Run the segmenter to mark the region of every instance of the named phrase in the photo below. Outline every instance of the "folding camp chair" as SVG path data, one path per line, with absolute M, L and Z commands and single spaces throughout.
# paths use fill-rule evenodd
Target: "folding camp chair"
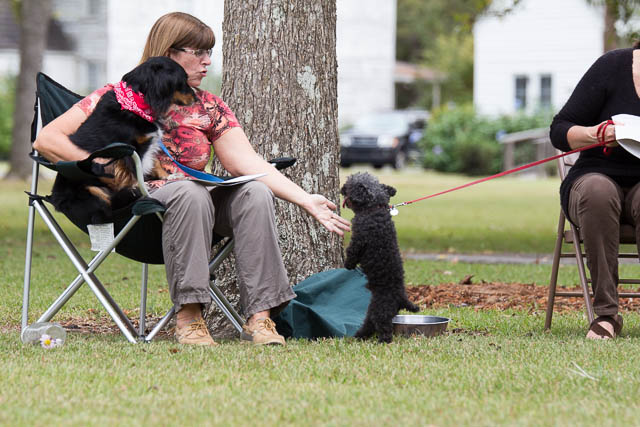
M 31 187 L 29 194 L 29 210 L 25 265 L 22 317 L 22 332 L 28 325 L 28 317 L 32 253 L 34 233 L 35 213 L 38 213 L 72 262 L 79 274 L 37 321 L 48 322 L 83 284 L 87 284 L 127 339 L 131 343 L 151 341 L 175 314 L 173 307 L 147 334 L 145 325 L 148 264 L 163 264 L 161 238 L 162 216 L 165 207 L 149 196 L 143 184 L 140 160 L 133 148 L 125 144 L 115 143 L 82 161 L 50 163 L 34 150 L 30 156 L 34 160 Z M 114 212 L 114 230 L 115 238 L 109 246 L 98 252 L 90 262 L 86 263 L 45 205 L 46 197 L 38 194 L 39 166 L 43 165 L 71 179 L 95 180 L 96 176 L 91 170 L 91 160 L 96 157 L 111 158 L 120 158 L 131 155 L 136 165 L 139 187 L 144 197 L 137 201 L 133 205 Z M 96 269 L 114 249 L 120 254 L 142 263 L 142 277 L 139 327 L 137 332 L 129 319 L 116 303 L 95 274 Z M 70 91 L 42 73 L 38 73 L 35 112 L 31 135 L 32 143 L 42 127 L 67 110 L 82 97 Z M 214 245 L 222 245 L 209 264 L 210 276 L 210 294 L 213 301 L 238 332 L 242 331 L 243 320 L 216 285 L 214 272 L 233 249 L 234 239 L 214 236 Z M 270 161 L 281 170 L 293 164 L 296 159 L 282 158 Z M 68 218 L 76 225 L 87 232 L 87 224 L 77 218 Z
M 585 308 L 589 324 L 594 320 L 594 315 L 591 298 L 592 294 L 589 289 L 589 284 L 591 280 L 587 274 L 584 258 L 586 257 L 579 228 L 568 221 L 561 208 L 560 213 L 550 281 L 545 324 L 545 329 L 549 329 L 551 325 L 555 300 L 555 296 L 566 297 L 583 297 L 585 304 Z M 577 266 L 580 280 L 581 292 L 557 291 L 557 280 L 561 258 L 573 258 Z M 558 159 L 558 175 L 563 179 L 578 158 L 578 152 Z M 634 226 L 622 223 L 620 230 L 620 244 L 636 244 Z M 640 292 L 619 292 L 619 298 L 640 298 Z M 629 253 L 619 252 L 618 259 L 638 258 L 638 251 Z M 635 279 L 630 278 L 626 279 L 619 279 L 619 284 L 640 284 L 640 278 Z M 571 245 L 571 249 L 564 249 L 565 245 Z

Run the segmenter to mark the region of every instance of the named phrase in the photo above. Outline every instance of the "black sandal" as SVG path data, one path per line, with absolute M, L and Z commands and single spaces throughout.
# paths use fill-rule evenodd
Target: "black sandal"
M 601 316 L 593 320 L 593 321 L 590 325 L 589 331 L 590 331 L 598 335 L 602 338 L 609 338 L 613 339 L 619 334 L 623 326 L 623 320 L 621 315 L 618 314 L 614 316 Z M 613 324 L 614 331 L 612 334 L 600 324 L 604 321 Z

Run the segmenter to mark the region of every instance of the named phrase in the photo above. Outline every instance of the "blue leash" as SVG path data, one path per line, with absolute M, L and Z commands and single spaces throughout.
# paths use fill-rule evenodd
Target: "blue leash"
M 193 169 L 183 165 L 174 159 L 162 141 L 159 141 L 160 146 L 166 155 L 182 170 L 189 175 L 198 179 L 211 182 L 221 182 L 225 181 L 225 180 L 217 176 Z

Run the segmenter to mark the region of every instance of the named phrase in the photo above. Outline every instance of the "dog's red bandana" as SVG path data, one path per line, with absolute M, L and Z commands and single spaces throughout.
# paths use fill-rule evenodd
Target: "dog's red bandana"
M 134 92 L 123 80 L 114 85 L 114 92 L 117 100 L 123 110 L 127 110 L 132 112 L 150 122 L 154 121 L 153 116 L 153 112 L 151 108 L 144 100 L 144 94 Z

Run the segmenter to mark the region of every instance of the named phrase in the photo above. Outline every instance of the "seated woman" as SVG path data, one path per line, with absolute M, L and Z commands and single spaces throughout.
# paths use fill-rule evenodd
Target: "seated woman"
M 587 262 L 591 275 L 594 298 L 594 310 L 598 317 L 592 322 L 586 338 L 595 339 L 614 338 L 622 329 L 622 318 L 618 313 L 618 259 L 620 220 L 634 225 L 636 229 L 636 239 L 640 244 L 640 160 L 615 143 L 615 127 L 624 123 L 605 126 L 605 122 L 616 114 L 626 113 L 640 116 L 640 44 L 636 43 L 633 48 L 610 51 L 599 58 L 583 76 L 565 105 L 555 117 L 551 125 L 550 135 L 553 145 L 560 150 L 568 151 L 596 143 L 599 137 L 612 142 L 604 149 L 599 147 L 581 152 L 578 160 L 562 183 L 560 190 L 562 207 L 569 220 L 580 228 L 587 255 Z
M 327 229 L 340 235 L 349 228 L 349 222 L 335 213 L 336 205 L 321 195 L 308 193 L 281 174 L 254 151 L 233 113 L 219 97 L 198 88 L 206 73 L 215 39 L 212 29 L 196 18 L 186 13 L 175 12 L 163 16 L 156 21 L 148 35 L 141 62 L 153 56 L 168 56 L 181 65 L 188 75 L 188 83 L 196 91 L 196 102 L 188 106 L 173 105 L 163 123 L 163 142 L 177 162 L 202 171 L 210 157 L 212 149 L 224 168 L 233 176 L 266 173 L 263 178 L 242 185 L 211 190 L 189 179 L 164 153 L 159 154 L 162 166 L 171 176 L 169 180 L 148 182 L 152 196 L 166 206 L 162 234 L 164 257 L 171 298 L 177 314 L 176 339 L 183 344 L 215 345 L 202 318 L 202 305 L 210 303 L 208 263 L 211 255 L 212 230 L 223 236 L 234 236 L 241 304 L 248 319 L 240 337 L 256 344 L 284 344 L 284 338 L 278 334 L 270 316 L 285 306 L 295 295 L 290 287 L 279 248 L 275 219 L 273 196 L 289 201 L 301 207 Z M 108 85 L 91 94 L 42 129 L 34 144 L 36 150 L 51 161 L 86 159 L 88 154 L 70 142 L 69 137 L 92 112 L 101 96 L 114 87 Z

